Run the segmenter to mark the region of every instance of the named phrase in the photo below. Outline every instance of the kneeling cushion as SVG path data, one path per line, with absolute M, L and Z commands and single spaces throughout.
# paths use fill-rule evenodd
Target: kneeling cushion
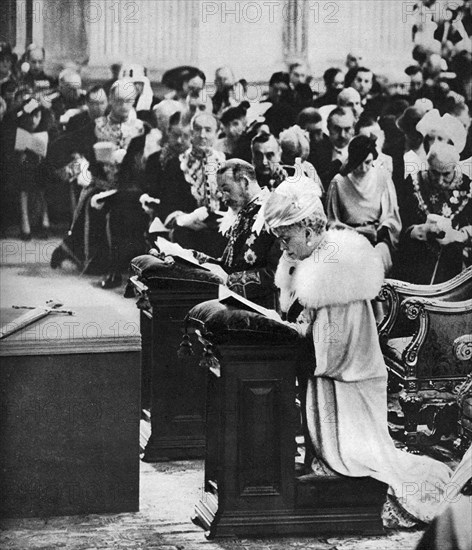
M 193 307 L 188 314 L 189 325 L 203 330 L 204 334 L 211 339 L 212 343 L 225 343 L 249 345 L 260 344 L 283 345 L 299 343 L 301 339 L 297 331 L 285 324 L 268 318 L 261 314 L 220 303 L 218 300 L 210 300 Z

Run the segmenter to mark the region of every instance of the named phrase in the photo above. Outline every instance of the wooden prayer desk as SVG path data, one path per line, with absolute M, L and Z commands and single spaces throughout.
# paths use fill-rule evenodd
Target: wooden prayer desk
M 0 402 L 1 412 L 0 435 L 0 515 L 8 517 L 25 517 L 137 511 L 139 506 L 140 343 L 139 327 L 108 307 L 75 308 L 76 316 L 50 315 L 0 341 Z M 2 324 L 14 323 L 21 311 L 3 308 L 0 312 Z
M 310 480 L 297 478 L 295 472 L 296 436 L 299 431 L 300 421 L 295 402 L 295 382 L 297 362 L 300 358 L 300 339 L 291 328 L 269 321 L 260 315 L 228 309 L 216 300 L 199 305 L 190 312 L 190 325 L 200 331 L 200 340 L 207 346 L 203 361 L 208 373 L 207 410 L 207 434 L 204 493 L 196 506 L 193 521 L 205 529 L 209 538 L 220 536 L 265 536 L 297 534 L 343 533 L 382 534 L 381 509 L 386 496 L 386 485 L 370 478 L 358 478 L 318 476 Z
M 149 254 L 134 258 L 130 265 L 136 275 L 130 279 L 138 297 L 137 305 L 140 310 L 141 319 L 143 370 L 142 390 L 144 408 L 150 407 L 151 417 L 151 435 L 145 449 L 143 460 L 149 462 L 203 457 L 205 450 L 205 398 L 206 372 L 198 367 L 199 356 L 180 358 L 177 353 L 182 339 L 184 318 L 192 307 L 199 303 L 217 297 L 219 278 L 206 271 L 176 264 L 171 265 Z

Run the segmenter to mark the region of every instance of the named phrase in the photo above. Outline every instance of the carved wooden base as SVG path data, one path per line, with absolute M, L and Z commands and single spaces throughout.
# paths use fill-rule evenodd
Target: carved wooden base
M 152 433 L 145 448 L 144 455 L 142 459 L 145 462 L 161 462 L 173 460 L 181 460 L 201 458 L 205 455 L 205 437 L 199 436 L 194 438 L 174 437 L 156 437 Z
M 147 290 L 138 303 L 147 309 L 141 311 L 141 330 L 146 336 L 143 340 L 143 373 L 142 390 L 151 413 L 151 436 L 145 448 L 143 462 L 155 462 L 203 458 L 205 454 L 205 403 L 206 371 L 199 366 L 200 350 L 196 341 L 194 354 L 183 357 L 179 357 L 177 352 L 182 340 L 184 319 L 190 308 L 198 303 L 214 297 L 216 291 L 192 292 L 183 288 L 179 290 Z
M 226 345 L 219 345 L 216 351 L 221 369 L 209 371 L 207 395 L 207 432 L 204 494 L 196 505 L 193 522 L 207 531 L 207 537 L 294 535 L 300 534 L 343 533 L 382 534 L 381 509 L 386 496 L 387 486 L 369 478 L 328 477 L 323 475 L 295 477 L 296 436 L 299 432 L 300 415 L 295 405 L 295 376 L 297 360 L 297 348 L 289 345 Z
M 325 492 L 334 486 L 359 484 L 359 480 L 347 480 L 347 483 L 334 478 L 324 484 L 318 480 L 312 484 L 299 487 L 298 499 L 301 505 L 293 509 L 264 509 L 256 506 L 256 510 L 233 510 L 227 511 L 218 507 L 218 496 L 211 491 L 205 492 L 195 508 L 195 515 L 191 520 L 197 525 L 205 530 L 207 538 L 245 536 L 304 535 L 337 534 L 346 533 L 368 535 L 383 535 L 383 529 L 380 511 L 385 499 L 385 485 L 370 479 L 365 481 L 370 488 L 367 499 L 362 491 L 357 490 L 357 498 L 361 494 L 370 503 L 363 506 L 348 507 L 345 499 L 336 491 L 336 498 L 329 504 L 321 502 L 313 495 L 320 494 L 320 487 Z M 345 495 L 349 501 L 353 497 L 347 490 Z

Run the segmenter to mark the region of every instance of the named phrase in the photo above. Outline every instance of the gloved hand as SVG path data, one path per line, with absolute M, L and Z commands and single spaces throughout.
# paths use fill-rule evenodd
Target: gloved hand
M 467 238 L 466 234 L 458 230 L 456 230 L 451 226 L 445 230 L 445 235 L 442 239 L 438 238 L 436 240 L 441 246 L 445 246 L 454 243 L 465 243 Z
M 103 200 L 99 200 L 100 198 L 101 193 L 99 193 L 92 196 L 90 204 L 91 204 L 91 207 L 97 210 L 99 210 L 103 209 L 105 203 Z
M 422 224 L 414 225 L 412 229 L 410 234 L 411 238 L 417 240 L 422 241 L 426 241 L 431 233 L 431 231 L 432 227 L 430 223 L 426 223 Z
M 145 193 L 140 196 L 139 200 L 141 204 L 142 208 L 146 214 L 152 216 L 155 214 L 154 210 L 153 205 L 158 206 L 156 205 L 160 204 L 160 200 L 152 197 L 149 194 Z
M 207 227 L 205 221 L 209 215 L 208 211 L 206 207 L 200 207 L 191 213 L 187 214 L 182 214 L 176 218 L 176 224 L 182 227 L 186 227 L 195 231 L 199 231 Z

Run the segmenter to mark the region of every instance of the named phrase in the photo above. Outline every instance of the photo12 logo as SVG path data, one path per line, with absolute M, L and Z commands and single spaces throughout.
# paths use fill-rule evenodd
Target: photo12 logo
M 83 21 L 87 23 L 96 23 L 101 21 L 107 11 L 111 12 L 113 24 L 124 23 L 138 23 L 140 7 L 138 2 L 134 2 L 125 0 L 107 1 L 69 2 L 46 2 L 39 0 L 33 0 L 31 3 L 26 0 L 18 0 L 16 4 L 17 20 L 25 20 L 30 17 L 35 24 L 42 22 L 58 23 L 62 21 L 66 21 L 71 24 L 78 24 Z
M 203 1 L 201 5 L 201 22 L 206 23 L 242 23 L 257 23 L 262 21 L 268 23 L 274 23 L 281 20 L 292 22 L 297 22 L 307 18 L 315 23 L 339 23 L 337 16 L 339 9 L 339 3 L 331 1 L 319 2 L 302 2 L 294 0 L 277 1 L 273 0 L 253 1 L 247 1 L 239 2 Z

